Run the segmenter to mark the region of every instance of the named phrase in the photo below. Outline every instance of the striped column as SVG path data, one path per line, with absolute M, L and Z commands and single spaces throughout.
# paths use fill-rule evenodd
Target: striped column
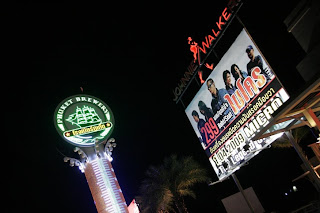
M 86 178 L 96 206 L 98 213 L 128 213 L 127 206 L 123 195 L 117 180 L 115 173 L 109 160 L 104 158 L 97 158 L 93 160 L 86 164 L 85 173 Z

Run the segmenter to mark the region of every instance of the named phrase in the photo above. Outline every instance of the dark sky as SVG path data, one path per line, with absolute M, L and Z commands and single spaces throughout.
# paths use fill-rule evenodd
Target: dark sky
M 84 176 L 77 168 L 71 168 L 68 164 L 63 162 L 63 155 L 73 155 L 72 146 L 68 144 L 58 135 L 53 124 L 53 112 L 60 101 L 69 96 L 81 93 L 80 87 L 84 88 L 84 93 L 100 98 L 109 105 L 113 112 L 116 124 L 112 134 L 118 145 L 113 153 L 113 166 L 128 205 L 137 194 L 139 185 L 148 166 L 160 164 L 164 157 L 174 153 L 181 155 L 191 155 L 207 169 L 212 179 L 216 181 L 216 176 L 180 104 L 176 105 L 173 101 L 173 90 L 178 84 L 192 58 L 186 38 L 191 36 L 200 42 L 216 22 L 227 2 L 212 3 L 202 2 L 179 4 L 147 1 L 143 3 L 128 2 L 97 4 L 89 2 L 39 1 L 22 2 L 10 4 L 5 21 L 5 38 L 4 42 L 7 65 L 3 72 L 4 109 L 6 129 L 9 133 L 4 141 L 3 173 L 7 181 L 2 183 L 9 190 L 5 195 L 9 200 L 1 206 L 8 212 L 28 211 L 39 212 L 96 212 L 92 198 Z M 283 20 L 298 1 L 284 1 L 265 4 L 253 0 L 245 2 L 239 13 L 240 17 L 270 64 L 290 94 L 294 94 L 294 85 L 301 79 L 294 68 L 304 55 L 295 39 L 287 32 Z M 290 181 L 302 173 L 299 165 L 301 162 L 293 150 L 277 150 L 270 148 L 251 160 L 249 165 L 237 172 L 238 177 L 244 188 L 253 186 L 263 206 L 269 211 L 279 208 L 286 202 L 290 202 L 283 197 L 284 192 L 289 190 Z M 238 191 L 232 180 L 227 180 L 222 183 L 211 187 L 199 186 L 198 200 L 188 200 L 191 212 L 208 211 L 223 211 L 221 199 Z M 226 51 L 232 42 L 227 39 L 234 35 L 231 27 L 220 42 L 218 52 Z M 288 81 L 288 73 L 293 76 L 293 80 Z M 233 25 L 239 25 L 235 19 Z

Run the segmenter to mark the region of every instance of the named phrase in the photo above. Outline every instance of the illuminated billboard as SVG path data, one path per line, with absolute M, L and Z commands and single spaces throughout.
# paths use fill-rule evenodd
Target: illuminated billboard
M 114 127 L 114 118 L 109 106 L 99 99 L 95 97 L 83 94 L 75 95 L 76 96 L 69 97 L 62 101 L 57 107 L 54 114 L 54 122 L 57 130 L 60 135 L 68 142 L 74 145 L 81 146 L 93 146 L 97 143 L 104 141 L 111 133 Z
M 289 97 L 279 81 L 259 50 L 250 37 L 247 32 L 243 29 L 231 46 L 214 69 L 188 106 L 185 111 L 197 136 L 211 163 L 219 179 L 223 179 L 231 174 L 246 162 L 275 140 L 277 136 L 273 136 L 255 141 L 251 140 L 258 131 L 263 127 L 267 125 L 278 109 Z

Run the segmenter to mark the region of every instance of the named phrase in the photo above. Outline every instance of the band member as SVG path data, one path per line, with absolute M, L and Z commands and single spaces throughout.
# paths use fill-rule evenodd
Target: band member
M 231 95 L 235 92 L 236 88 L 231 82 L 231 75 L 230 71 L 226 70 L 223 73 L 223 77 L 226 88 L 227 91 L 229 95 Z
M 208 123 L 209 118 L 214 116 L 212 109 L 211 109 L 208 107 L 206 105 L 203 101 L 199 101 L 198 105 L 200 113 L 205 116 L 206 123 L 207 121 Z
M 214 114 L 217 114 L 219 110 L 223 109 L 221 108 L 225 108 L 225 109 L 221 115 L 216 117 L 215 121 L 217 124 L 220 123 L 221 120 L 230 113 L 232 114 L 232 115 L 229 120 L 232 120 L 234 117 L 234 113 L 233 115 L 232 110 L 227 102 L 224 98 L 225 95 L 228 94 L 227 90 L 222 88 L 223 89 L 217 89 L 213 80 L 211 78 L 207 80 L 207 85 L 208 89 L 212 96 L 211 106 Z M 222 124 L 220 129 L 222 129 L 230 122 L 226 121 L 223 126 Z M 223 105 L 226 106 L 228 107 L 223 107 Z
M 240 77 L 242 84 L 244 80 L 248 75 L 247 72 L 240 70 L 241 69 L 237 66 L 239 65 L 234 64 L 232 65 L 231 66 L 231 70 L 232 76 L 233 76 L 235 80 L 235 85 L 234 85 L 237 89 L 236 84 L 237 79 L 239 79 Z
M 192 115 L 194 119 L 197 124 L 197 127 L 201 136 L 202 137 L 199 137 L 200 142 L 202 143 L 205 148 L 207 145 L 206 136 L 205 138 L 205 133 L 201 131 L 201 127 L 202 129 L 205 125 L 205 120 L 204 120 L 201 118 L 199 118 L 199 115 L 197 111 L 195 110 L 193 110 L 192 113 Z
M 255 56 L 253 47 L 251 46 L 253 45 L 249 45 L 246 49 L 246 52 L 250 60 L 247 64 L 247 71 L 249 76 L 251 76 L 251 72 L 254 67 L 258 66 L 260 69 L 262 74 L 264 74 L 267 80 L 267 82 L 271 80 L 269 74 L 268 75 L 268 70 L 263 68 L 264 65 L 263 64 L 262 57 L 259 55 Z

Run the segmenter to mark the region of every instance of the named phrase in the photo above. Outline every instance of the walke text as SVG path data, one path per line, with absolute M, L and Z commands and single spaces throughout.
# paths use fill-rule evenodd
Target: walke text
M 200 56 L 200 51 L 205 54 L 207 54 L 207 49 L 209 49 L 212 45 L 214 40 L 216 40 L 220 35 L 220 33 L 223 27 L 231 17 L 232 13 L 228 12 L 227 11 L 227 7 L 226 6 L 219 17 L 218 22 L 216 22 L 216 28 L 211 28 L 212 34 L 205 35 L 205 41 L 201 41 L 202 47 L 198 46 L 198 55 Z M 198 68 L 198 66 L 194 64 L 193 59 L 191 63 L 188 68 L 188 69 L 184 74 L 184 75 L 180 80 L 179 84 L 178 85 L 173 91 L 174 97 L 173 101 L 177 101 L 183 90 L 186 86 L 186 81 L 187 83 L 190 79 L 190 75 L 192 76 L 197 68 Z M 232 1 L 228 2 L 231 4 L 235 4 L 236 3 Z M 198 59 L 200 65 L 200 58 L 199 56 Z
M 212 44 L 212 43 L 219 35 L 222 29 L 222 26 L 226 24 L 226 23 L 230 18 L 231 14 L 227 12 L 227 6 L 223 11 L 221 17 L 220 15 L 219 20 L 220 21 L 216 22 L 217 29 L 212 28 L 211 30 L 212 32 L 213 33 L 206 36 L 205 37 L 205 41 L 206 42 L 202 41 L 202 49 L 200 46 L 199 49 L 205 54 L 207 54 L 207 49 L 209 49 Z

